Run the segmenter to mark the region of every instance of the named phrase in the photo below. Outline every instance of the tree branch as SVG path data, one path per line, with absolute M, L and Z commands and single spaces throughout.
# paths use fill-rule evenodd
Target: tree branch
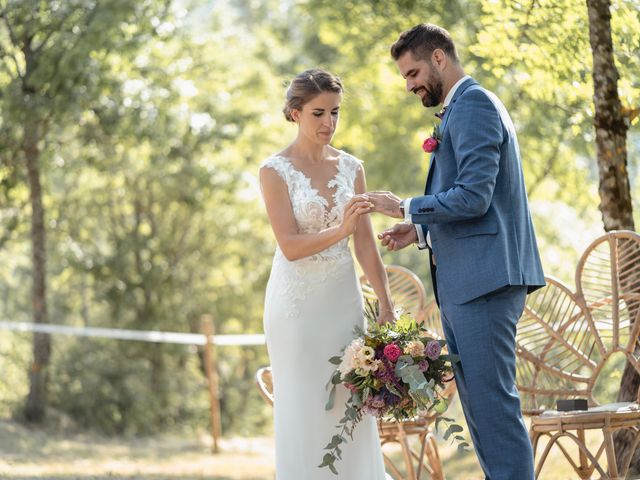
M 45 46 L 53 35 L 54 34 L 61 31 L 64 24 L 72 15 L 72 13 L 70 10 L 67 15 L 62 17 L 59 23 L 52 27 L 48 34 L 47 34 L 43 40 L 37 47 L 33 48 L 34 53 L 39 53 Z
M 65 55 L 75 51 L 75 50 L 79 44 L 84 38 L 95 17 L 97 9 L 99 8 L 98 3 L 87 14 L 86 28 L 78 36 L 70 48 L 61 50 L 61 51 L 57 58 L 52 62 L 53 66 L 52 73 L 48 78 L 48 82 L 52 82 L 53 79 L 57 77 L 61 62 Z M 81 73 L 79 71 L 73 80 L 74 84 L 81 77 Z M 48 96 L 51 98 L 56 95 L 57 92 L 53 92 Z

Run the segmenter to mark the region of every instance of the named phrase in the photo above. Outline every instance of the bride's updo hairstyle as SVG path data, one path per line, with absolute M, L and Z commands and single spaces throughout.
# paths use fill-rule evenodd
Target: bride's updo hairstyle
M 319 94 L 323 92 L 343 93 L 344 90 L 340 78 L 326 71 L 319 69 L 309 69 L 297 75 L 291 82 L 286 93 L 286 102 L 283 111 L 286 120 L 290 122 L 295 122 L 291 114 L 292 110 L 301 110 L 303 106 Z

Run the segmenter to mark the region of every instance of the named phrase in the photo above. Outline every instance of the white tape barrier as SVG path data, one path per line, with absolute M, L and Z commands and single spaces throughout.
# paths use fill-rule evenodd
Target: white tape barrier
M 31 332 L 68 335 L 73 336 L 97 337 L 160 343 L 168 343 L 194 345 L 203 345 L 207 342 L 205 335 L 173 332 L 131 330 L 89 327 L 78 327 L 48 324 L 38 324 L 23 322 L 0 321 L 0 330 L 8 330 L 24 332 Z M 265 345 L 264 335 L 258 334 L 250 334 L 246 335 L 213 335 L 213 344 L 223 346 L 240 346 Z

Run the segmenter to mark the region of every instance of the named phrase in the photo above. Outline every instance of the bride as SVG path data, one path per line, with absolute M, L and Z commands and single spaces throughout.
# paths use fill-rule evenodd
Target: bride
M 260 183 L 267 212 L 277 243 L 265 299 L 264 327 L 274 384 L 274 417 L 277 480 L 321 480 L 337 478 L 327 469 L 318 467 L 325 453 L 323 449 L 336 432 L 335 426 L 343 415 L 343 406 L 348 392 L 341 385 L 332 410 L 325 411 L 327 396 L 325 386 L 334 368 L 327 361 L 351 341 L 355 325 L 364 326 L 362 298 L 348 241 L 353 236 L 356 257 L 380 301 L 379 323 L 394 321 L 387 278 L 376 244 L 368 214 L 372 205 L 367 201 L 364 171 L 360 160 L 329 145 L 337 127 L 343 89 L 340 79 L 326 71 L 313 69 L 301 73 L 294 78 L 287 92 L 284 114 L 286 119 L 298 124 L 298 134 L 291 144 L 262 163 L 260 170 Z M 365 416 L 343 448 L 342 460 L 336 463 L 340 480 L 385 480 L 385 474 L 376 423 L 373 417 Z

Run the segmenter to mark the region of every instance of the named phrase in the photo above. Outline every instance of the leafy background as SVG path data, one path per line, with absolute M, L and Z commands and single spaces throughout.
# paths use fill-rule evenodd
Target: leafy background
M 8 44 L 9 33 L 0 25 L 3 57 L 0 86 L 0 319 L 30 321 L 30 212 L 25 170 L 19 152 L 24 122 L 43 118 L 40 150 L 48 242 L 48 296 L 50 320 L 54 324 L 197 332 L 201 315 L 212 313 L 218 334 L 262 332 L 262 301 L 275 243 L 263 208 L 256 176 L 261 161 L 293 140 L 295 129 L 281 114 L 286 82 L 299 71 L 317 65 L 341 75 L 347 90 L 340 127 L 333 143 L 364 160 L 370 189 L 388 189 L 405 196 L 421 192 L 428 162 L 419 145 L 430 130 L 432 115 L 407 93 L 387 50 L 401 31 L 426 20 L 446 26 L 455 38 L 466 71 L 503 98 L 517 126 L 532 210 L 546 272 L 573 284 L 573 273 L 580 251 L 603 230 L 598 207 L 590 54 L 585 2 L 575 0 L 518 2 L 503 0 L 370 1 L 276 0 L 47 2 L 1 2 L 42 40 L 51 35 L 51 46 L 39 59 L 41 96 L 24 97 L 15 78 L 24 60 Z M 203 429 L 208 425 L 208 396 L 198 350 L 189 347 L 54 337 L 49 375 L 50 422 L 72 417 L 77 427 L 112 434 L 139 434 Z M 252 435 L 270 431 L 270 413 L 253 386 L 253 373 L 268 362 L 265 347 L 219 347 L 223 428 L 227 434 Z M 625 107 L 638 106 L 640 95 L 640 3 L 636 0 L 613 1 L 613 25 L 620 94 Z M 4 332 L 0 336 L 0 416 L 21 418 L 31 359 L 30 335 Z M 636 121 L 628 136 L 629 170 L 636 213 L 640 192 L 637 180 L 640 131 Z M 384 262 L 408 266 L 429 284 L 425 259 L 417 250 L 409 249 L 397 254 L 384 253 Z M 377 230 L 389 224 L 384 218 L 374 218 Z M 73 12 L 72 20 L 60 23 L 62 12 Z

